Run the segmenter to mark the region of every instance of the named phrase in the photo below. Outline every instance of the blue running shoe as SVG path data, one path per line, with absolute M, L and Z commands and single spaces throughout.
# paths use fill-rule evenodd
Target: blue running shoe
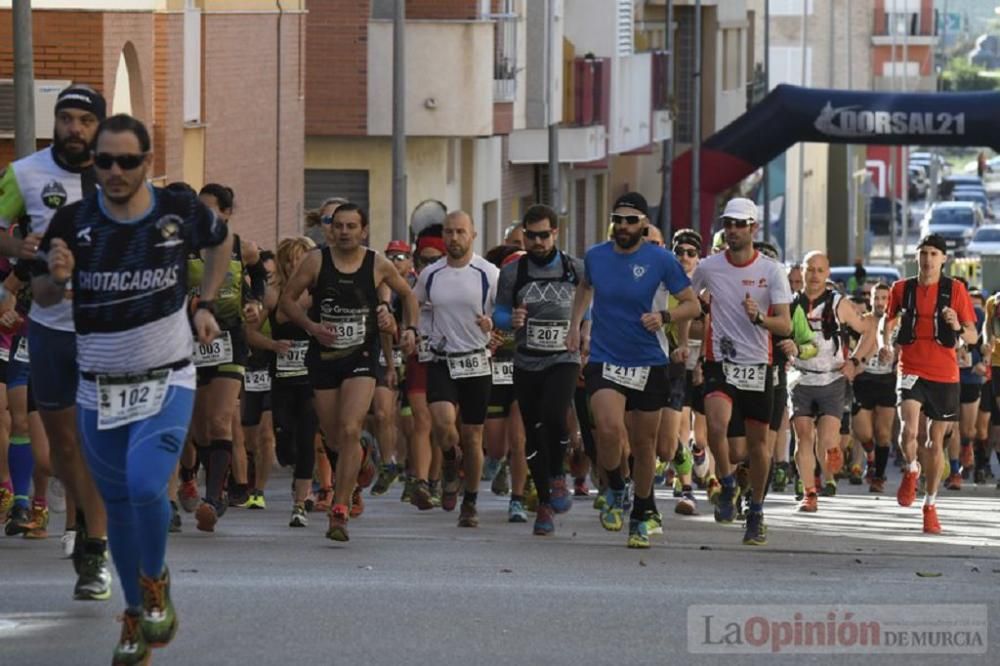
M 735 486 L 726 486 L 724 483 L 715 508 L 714 515 L 716 522 L 725 523 L 731 523 L 735 519 L 737 492 Z
M 554 512 L 551 506 L 547 504 L 539 504 L 537 508 L 536 517 L 533 529 L 533 534 L 541 536 L 551 536 L 554 532 Z
M 767 531 L 762 512 L 750 511 L 746 515 L 746 524 L 743 545 L 755 545 L 757 546 L 766 545 L 767 541 Z
M 566 513 L 572 508 L 573 500 L 566 483 L 565 477 L 558 477 L 551 480 L 550 501 L 551 507 L 557 514 Z
M 600 520 L 602 527 L 607 530 L 612 531 L 620 531 L 624 525 L 624 510 L 623 506 L 626 494 L 625 490 L 616 491 L 609 489 L 605 493 L 605 506 L 601 509 L 600 516 Z
M 648 524 L 646 520 L 630 519 L 629 524 L 629 534 L 627 544 L 627 548 L 640 549 L 646 549 L 650 548 L 650 541 L 649 537 Z
M 511 500 L 508 507 L 508 522 L 513 523 L 527 523 L 527 514 L 521 501 Z

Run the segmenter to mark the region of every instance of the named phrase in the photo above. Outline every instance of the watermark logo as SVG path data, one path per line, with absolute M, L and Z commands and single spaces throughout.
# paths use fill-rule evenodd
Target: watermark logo
M 689 607 L 687 631 L 689 652 L 707 654 L 942 654 L 949 655 L 986 654 L 988 646 L 988 613 L 986 604 L 943 604 L 939 605 L 767 605 L 763 606 L 697 605 Z

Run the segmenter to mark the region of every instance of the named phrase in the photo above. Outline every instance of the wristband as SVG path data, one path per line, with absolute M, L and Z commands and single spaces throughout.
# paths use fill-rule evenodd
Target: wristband
M 215 300 L 199 300 L 196 306 L 196 310 L 206 310 L 210 312 L 214 315 L 216 310 L 215 309 Z
M 764 323 L 764 318 L 762 314 L 758 311 L 753 321 L 754 324 L 760 326 Z
M 669 310 L 663 310 L 659 312 L 663 325 L 667 325 L 671 323 L 672 319 L 672 316 Z

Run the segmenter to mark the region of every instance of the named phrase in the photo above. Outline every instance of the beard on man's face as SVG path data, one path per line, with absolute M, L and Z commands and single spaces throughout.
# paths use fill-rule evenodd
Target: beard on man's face
M 84 163 L 90 158 L 91 148 L 89 144 L 82 139 L 75 137 L 61 137 L 55 130 L 53 134 L 54 140 L 54 147 L 59 156 L 71 165 L 76 165 Z

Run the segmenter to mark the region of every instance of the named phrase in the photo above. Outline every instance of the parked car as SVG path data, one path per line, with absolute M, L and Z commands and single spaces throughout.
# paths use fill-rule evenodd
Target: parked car
M 872 233 L 876 235 L 889 235 L 891 213 L 890 204 L 890 199 L 887 197 L 872 197 L 869 202 L 869 227 Z M 902 204 L 899 200 L 895 200 L 895 216 L 896 230 L 901 229 L 902 223 L 903 209 Z
M 977 228 L 982 225 L 984 219 L 977 204 L 972 202 L 956 201 L 946 201 L 936 203 L 928 210 L 921 222 L 920 231 L 921 236 L 933 233 L 940 235 L 945 239 L 948 250 L 957 256 L 964 256 L 967 246 Z
M 893 266 L 875 265 L 864 265 L 866 273 L 865 284 L 871 284 L 884 283 L 890 285 L 901 278 L 900 270 Z M 833 282 L 846 286 L 850 278 L 854 277 L 856 270 L 854 266 L 836 266 L 831 267 L 830 278 Z
M 992 224 L 994 225 L 985 225 L 976 230 L 966 250 L 969 255 L 1000 255 L 1000 225 Z
M 985 192 L 974 189 L 954 189 L 950 200 L 962 202 L 972 202 L 979 206 L 981 212 L 986 219 L 994 219 L 994 214 L 990 202 Z

